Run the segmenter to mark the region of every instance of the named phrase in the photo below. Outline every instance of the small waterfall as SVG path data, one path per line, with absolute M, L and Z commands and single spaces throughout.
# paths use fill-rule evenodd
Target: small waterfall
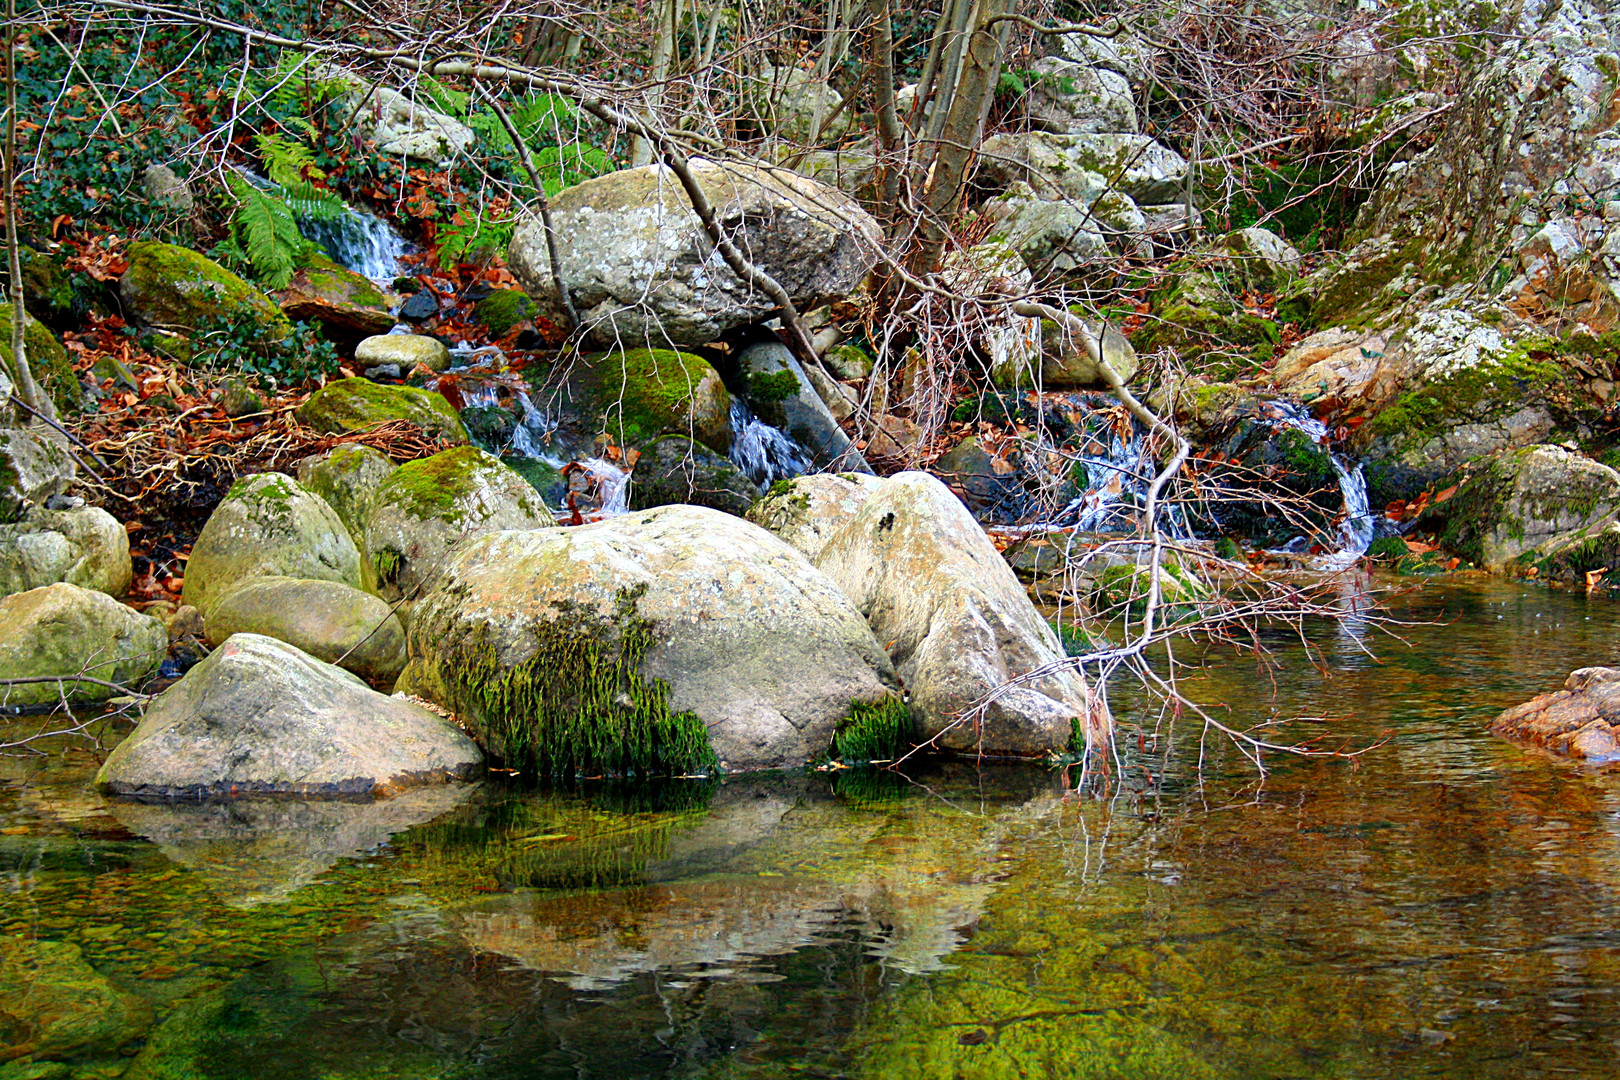
M 785 433 L 759 420 L 739 399 L 733 398 L 730 415 L 733 438 L 729 459 L 762 488 L 767 488 L 776 481 L 806 474 L 812 471 L 813 465 L 806 450 Z
M 516 395 L 523 416 L 514 429 L 511 441 L 512 451 L 523 456 L 542 460 L 554 467 L 561 468 L 562 463 L 555 453 L 547 450 L 550 435 L 554 432 L 557 425 L 547 414 L 536 408 L 525 391 L 518 391 Z
M 1112 428 L 1101 440 L 1101 453 L 1075 454 L 1077 462 L 1085 466 L 1088 482 L 1088 489 L 1065 508 L 1060 518 L 1067 522 L 1072 516 L 1077 532 L 1112 532 L 1133 530 L 1147 499 L 1147 493 L 1158 470 L 1157 462 L 1148 453 L 1144 434 L 1134 422 L 1128 439 Z M 1175 539 L 1190 539 L 1192 535 L 1181 507 L 1171 505 L 1164 508 L 1164 519 Z
M 559 521 L 578 524 L 621 515 L 627 512 L 628 487 L 631 473 L 618 465 L 605 459 L 592 457 L 569 463 L 561 469 L 569 487 L 563 514 L 559 516 Z M 593 509 L 586 506 L 590 501 L 596 504 Z
M 388 285 L 401 274 L 400 258 L 407 252 L 407 243 L 383 219 L 372 213 L 346 208 L 342 215 L 323 220 L 300 218 L 298 224 L 303 236 L 323 249 L 335 262 L 372 280 Z
M 1340 550 L 1328 560 L 1340 568 L 1351 564 L 1366 552 L 1372 541 L 1375 528 L 1362 465 L 1358 463 L 1352 470 L 1341 456 L 1330 451 L 1328 456 L 1333 466 L 1344 503 L 1345 517 L 1339 528 Z M 1298 430 L 1319 445 L 1324 444 L 1328 436 L 1326 425 L 1308 414 L 1301 406 L 1285 401 L 1267 402 L 1278 414 L 1273 427 Z

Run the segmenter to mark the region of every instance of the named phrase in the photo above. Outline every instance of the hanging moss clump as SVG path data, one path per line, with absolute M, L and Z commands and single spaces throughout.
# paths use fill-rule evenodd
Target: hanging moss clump
M 515 667 L 503 666 L 488 640 L 479 642 L 453 667 L 452 688 L 456 700 L 473 704 L 474 736 L 487 750 L 524 773 L 543 777 L 620 776 L 650 777 L 707 773 L 718 764 L 703 721 L 695 713 L 670 710 L 668 684 L 639 674 L 643 656 L 654 641 L 652 622 L 638 616 L 636 606 L 646 586 L 620 592 L 611 625 L 571 604 L 557 603 L 558 616 L 535 627 L 535 655 Z
M 873 703 L 855 703 L 849 715 L 836 729 L 830 751 L 832 758 L 850 764 L 892 760 L 910 747 L 916 729 L 907 704 L 897 694 Z

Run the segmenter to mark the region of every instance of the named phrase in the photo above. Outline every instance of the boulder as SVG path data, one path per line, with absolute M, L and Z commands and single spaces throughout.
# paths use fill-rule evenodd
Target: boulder
M 362 444 L 350 443 L 337 446 L 324 453 L 304 458 L 297 463 L 297 478 L 299 483 L 322 498 L 338 515 L 358 548 L 363 547 L 365 526 L 376 493 L 381 485 L 399 466 L 380 451 Z
M 396 324 L 391 310 L 394 300 L 369 279 L 318 254 L 311 266 L 297 270 L 288 286 L 275 295 L 283 313 L 292 319 L 322 325 L 328 338 L 347 346 L 368 336 L 384 334 Z
M 145 1034 L 153 1022 L 152 1007 L 136 995 L 116 987 L 85 960 L 79 946 L 69 942 L 39 940 L 30 933 L 12 933 L 0 938 L 0 1062 L 0 1074 L 25 1080 L 30 1077 L 53 1078 L 70 1076 L 67 1065 L 46 1065 L 42 1062 L 97 1057 L 117 1060 L 119 1048 Z M 9 1064 L 30 1057 L 42 1063 L 33 1069 Z
M 1033 131 L 997 133 L 984 141 L 981 168 L 991 179 L 1006 184 L 1018 179 L 1029 183 L 1042 198 L 1066 198 L 1088 207 L 1105 191 L 1116 191 L 1139 203 L 1160 204 L 1183 197 L 1188 164 L 1180 155 L 1146 135 L 1130 133 L 1057 134 Z
M 1538 696 L 1530 701 L 1502 712 L 1491 724 L 1490 730 L 1497 735 L 1544 748 L 1558 754 L 1600 762 L 1620 761 L 1620 670 L 1606 667 L 1590 667 L 1576 670 L 1569 675 L 1562 690 Z
M 50 705 L 65 696 L 76 702 L 104 701 L 120 692 L 107 686 L 70 681 L 78 675 L 132 687 L 138 684 L 157 668 L 167 653 L 168 635 L 162 623 L 122 604 L 103 593 L 64 583 L 59 583 L 0 598 L 0 679 L 65 677 L 68 683 L 19 684 L 0 688 L 0 700 L 11 706 Z
M 684 434 L 722 455 L 731 448 L 730 396 L 720 376 L 706 360 L 693 354 L 665 349 L 629 349 L 591 355 L 572 365 L 565 385 L 554 403 L 561 414 L 558 437 L 584 457 L 594 449 L 597 436 L 605 433 L 615 445 L 638 448 L 665 434 Z
M 775 314 L 776 302 L 738 277 L 717 257 L 680 184 L 665 165 L 653 165 L 615 172 L 566 189 L 552 201 L 552 217 L 560 237 L 561 273 L 579 315 L 596 340 L 631 345 L 700 345 Z M 802 310 L 852 293 L 875 264 L 881 230 L 875 220 L 839 190 L 784 170 L 698 160 L 689 162 L 723 229 L 758 268 L 771 275 Z M 508 250 L 508 264 L 524 288 L 555 319 L 561 319 L 542 227 L 537 217 L 520 223 Z
M 819 470 L 870 472 L 869 466 L 815 389 L 799 362 L 785 346 L 775 341 L 751 344 L 739 352 L 738 365 L 749 391 L 747 399 L 754 412 L 768 423 L 786 432 L 810 453 L 814 465 Z
M 156 208 L 183 217 L 189 217 L 195 209 L 195 198 L 188 183 L 177 175 L 171 167 L 155 163 L 147 166 L 142 175 L 143 190 L 149 202 Z
M 1107 384 L 1090 352 L 1054 321 L 1042 320 L 1042 356 L 1041 369 L 1043 386 L 1047 389 L 1105 388 Z M 1127 384 L 1139 369 L 1140 362 L 1129 340 L 1112 325 L 1104 323 L 1099 349 L 1104 360 Z
M 47 327 L 32 315 L 28 315 L 24 325 L 24 350 L 31 374 L 51 400 L 59 414 L 72 415 L 81 411 L 82 389 L 66 350 Z M 11 365 L 12 305 L 0 303 L 0 357 L 9 371 Z
M 1420 521 L 1421 527 L 1437 530 L 1446 549 L 1490 571 L 1501 572 L 1517 559 L 1534 560 L 1583 537 L 1599 532 L 1620 514 L 1620 472 L 1558 446 L 1538 445 L 1496 455 L 1475 464 L 1448 499 L 1437 503 Z
M 671 435 L 660 438 L 644 449 L 634 468 L 628 504 L 632 510 L 642 510 L 664 505 L 683 504 L 707 507 L 742 517 L 760 494 L 759 489 L 731 460 L 719 456 L 684 436 Z
M 404 629 L 387 604 L 370 594 L 340 582 L 267 576 L 248 579 L 215 600 L 204 623 L 209 643 L 217 648 L 236 633 L 262 635 L 289 644 L 323 662 L 334 664 L 379 687 L 391 687 L 406 663 Z
M 358 588 L 363 584 L 359 555 L 341 518 L 323 499 L 281 473 L 263 473 L 240 478 L 212 513 L 195 542 L 187 565 L 183 592 L 184 600 L 210 618 L 214 600 L 250 577 L 283 576 L 340 582 Z
M 1136 109 L 1128 79 L 1118 72 L 1061 57 L 1045 57 L 1029 66 L 1027 80 L 1030 85 L 1023 104 L 1032 127 L 1059 134 L 1096 133 L 1133 133 L 1139 130 Z
M 345 378 L 330 383 L 310 397 L 297 411 L 298 419 L 318 431 L 330 434 L 342 434 L 361 431 L 396 420 L 406 420 L 419 425 L 428 436 L 466 443 L 469 434 L 456 411 L 444 397 L 438 393 L 405 386 L 382 386 L 361 378 Z
M 452 365 L 450 350 L 437 338 L 425 335 L 380 333 L 366 338 L 357 345 L 354 352 L 355 364 L 362 369 L 391 364 L 397 365 L 400 372 L 407 373 L 419 364 L 435 372 L 443 372 Z
M 402 465 L 378 486 L 365 526 L 364 554 L 377 571 L 377 594 L 391 603 L 405 599 L 409 605 L 424 590 L 447 552 L 472 537 L 503 529 L 535 529 L 553 525 L 555 519 L 526 480 L 496 458 L 473 446 L 462 446 Z
M 824 80 L 817 80 L 813 72 L 791 65 L 776 67 L 766 64 L 760 76 L 760 85 L 752 95 L 755 116 L 773 133 L 795 145 L 836 141 L 848 131 L 854 119 L 851 110 L 845 109 L 833 115 L 843 102 L 843 96 Z
M 1043 279 L 1053 275 L 1069 275 L 1110 258 L 1109 246 L 1088 209 L 1069 201 L 1039 199 L 1027 183 L 1015 181 L 1007 192 L 985 203 L 980 211 L 994 222 L 987 239 L 1005 243 L 1017 251 L 1032 274 Z
M 883 482 L 876 477 L 863 474 L 823 474 L 803 476 L 779 481 L 747 513 L 748 520 L 766 529 L 814 561 L 825 543 L 852 519 L 870 491 Z
M 224 321 L 252 323 L 268 342 L 280 341 L 292 332 L 290 320 L 269 297 L 221 265 L 187 248 L 154 241 L 136 241 L 126 248 L 127 268 L 117 287 L 126 314 L 139 322 L 164 332 L 188 334 L 203 326 Z
M 947 288 L 969 295 L 990 293 L 1011 296 L 1027 295 L 1032 289 L 1032 277 L 1018 253 L 1006 242 L 986 241 L 969 248 L 953 250 L 946 255 L 940 270 L 940 281 Z M 1015 314 L 1007 307 L 986 310 L 976 324 L 974 343 L 987 359 L 992 380 L 998 386 L 1010 386 L 1027 374 L 1032 375 L 1041 353 L 1040 320 Z M 914 396 L 904 386 L 902 399 Z M 945 389 L 926 388 L 930 395 Z
M 27 591 L 61 581 L 121 598 L 131 586 L 132 569 L 127 530 L 103 509 L 88 507 L 55 512 L 36 505 L 16 523 L 0 526 L 0 596 Z
M 66 440 L 52 429 L 43 425 L 13 426 L 7 423 L 8 416 L 0 411 L 0 523 L 15 522 L 22 517 L 28 504 L 38 504 L 66 489 L 74 474 L 74 464 Z M 0 372 L 0 398 L 11 394 L 11 383 Z
M 798 552 L 759 527 L 709 508 L 668 506 L 571 528 L 497 533 L 468 543 L 453 554 L 410 620 L 410 661 L 399 685 L 454 709 L 492 752 L 515 765 L 567 776 L 581 771 L 650 774 L 718 769 L 734 771 L 797 767 L 830 750 L 848 720 L 898 729 L 904 713 L 890 689 L 894 676 L 882 649 L 848 599 Z
M 1034 607 L 1021 584 L 963 503 L 937 479 L 919 471 L 898 474 L 870 490 L 852 518 L 824 544 L 814 561 L 855 603 L 879 640 L 886 643 L 924 738 L 938 737 L 938 747 L 954 752 L 1037 757 L 1064 750 L 1090 713 L 1090 694 L 1074 669 L 1066 667 L 1021 685 L 1007 687 L 1008 681 L 1061 661 L 1065 654 L 1051 626 Z M 995 691 L 1000 691 L 979 722 L 959 722 L 962 714 Z
M 478 138 L 471 128 L 448 116 L 427 107 L 421 100 L 423 91 L 408 95 L 392 89 L 379 86 L 355 91 L 340 97 L 335 107 L 346 116 L 357 115 L 365 138 L 383 155 L 404 157 L 426 162 L 439 162 L 466 151 Z
M 1303 257 L 1297 249 L 1271 231 L 1260 227 L 1249 227 L 1232 232 L 1222 239 L 1222 246 L 1231 254 L 1237 270 L 1245 280 L 1259 287 L 1275 289 L 1285 285 L 1299 274 Z
M 347 797 L 384 796 L 418 784 L 470 778 L 481 766 L 481 755 L 467 735 L 420 706 L 373 691 L 357 677 L 272 638 L 238 633 L 152 702 L 138 727 L 112 751 L 95 779 L 99 788 L 114 794 L 163 800 L 263 794 Z
M 537 306 L 527 294 L 518 289 L 497 289 L 475 304 L 473 314 L 475 320 L 489 330 L 491 338 L 497 339 L 505 337 L 515 326 L 531 317 L 537 310 Z

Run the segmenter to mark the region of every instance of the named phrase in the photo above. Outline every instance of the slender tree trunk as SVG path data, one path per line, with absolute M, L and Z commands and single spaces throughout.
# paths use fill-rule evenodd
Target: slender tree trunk
M 5 120 L 3 178 L 4 213 L 11 311 L 10 376 L 19 398 L 28 409 L 48 422 L 55 419 L 54 405 L 43 393 L 32 375 L 25 348 L 26 312 L 16 205 L 18 152 L 19 148 L 17 78 L 15 63 L 16 38 L 18 25 L 16 0 L 7 0 L 7 20 L 1 77 L 4 81 Z M 9 411 L 9 402 L 0 402 L 0 410 Z
M 658 4 L 658 25 L 652 51 L 649 79 L 654 85 L 650 93 L 649 112 L 656 115 L 664 93 L 663 83 L 668 78 L 676 45 L 676 36 L 680 20 L 681 0 L 668 0 Z M 654 154 L 653 146 L 638 136 L 633 144 L 632 166 L 651 164 Z
M 886 211 L 892 211 L 898 199 L 902 171 L 900 166 L 906 145 L 896 113 L 893 57 L 892 0 L 876 0 L 878 5 L 871 40 L 872 56 L 870 66 L 872 74 L 877 126 L 879 206 Z

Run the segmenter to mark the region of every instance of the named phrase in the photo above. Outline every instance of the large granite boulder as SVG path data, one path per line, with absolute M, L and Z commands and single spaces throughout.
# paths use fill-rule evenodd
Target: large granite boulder
M 65 582 L 120 598 L 128 591 L 133 577 L 127 530 L 102 508 L 86 507 L 57 512 L 37 506 L 29 510 L 19 522 L 0 526 L 0 597 L 60 582 Z
M 1006 684 L 1064 659 L 1057 636 L 965 505 L 934 476 L 909 471 L 859 491 L 865 498 L 843 527 L 822 543 L 813 561 L 855 602 L 879 640 L 885 642 L 923 735 L 948 751 L 1015 756 L 1040 756 L 1064 750 L 1090 715 L 1090 694 L 1074 669 L 1064 667 L 1012 687 Z M 980 722 L 961 722 L 964 714 L 995 694 Z
M 831 537 L 837 534 L 855 515 L 871 490 L 882 483 L 876 476 L 858 474 L 814 474 L 780 481 L 747 512 L 748 520 L 763 527 L 814 560 Z
M 567 776 L 579 771 L 650 774 L 718 769 L 734 771 L 797 767 L 829 751 L 850 721 L 899 726 L 903 718 L 887 656 L 847 597 L 798 552 L 758 527 L 717 511 L 693 506 L 667 506 L 577 527 L 498 533 L 467 543 L 452 555 L 410 619 L 410 660 L 399 686 L 451 707 L 490 750 L 514 765 Z
M 390 687 L 405 665 L 405 637 L 399 619 L 382 600 L 350 585 L 334 581 L 269 576 L 251 578 L 215 599 L 204 623 L 208 641 L 216 648 L 238 632 L 262 635 L 290 644 L 319 660 L 339 666 L 380 687 Z
M 599 341 L 652 347 L 698 345 L 718 340 L 726 332 L 761 321 L 776 311 L 775 301 L 737 276 L 715 253 L 679 182 L 665 165 L 652 165 L 611 173 L 564 190 L 552 202 L 551 214 L 558 234 L 561 275 L 584 326 Z M 693 159 L 690 163 L 723 229 L 754 264 L 777 280 L 802 310 L 852 293 L 875 264 L 881 231 L 876 221 L 841 191 L 785 170 Z M 536 217 L 520 224 L 507 253 L 510 267 L 527 292 L 556 318 L 562 317 L 548 258 L 544 228 Z
M 563 388 L 545 404 L 557 414 L 559 426 L 554 438 L 583 457 L 592 456 L 598 435 L 605 434 L 616 446 L 641 447 L 666 434 L 686 435 L 722 455 L 731 448 L 730 396 L 718 372 L 701 356 L 672 349 L 619 349 L 587 356 L 570 365 Z
M 96 777 L 97 786 L 114 794 L 163 799 L 264 794 L 347 797 L 388 795 L 417 784 L 472 777 L 481 765 L 481 756 L 472 741 L 448 722 L 417 705 L 370 690 L 358 677 L 304 654 L 292 646 L 257 634 L 236 634 L 153 702 L 135 731 L 115 748 Z
M 641 510 L 664 505 L 682 504 L 708 507 L 741 517 L 760 496 L 759 487 L 728 458 L 721 457 L 692 440 L 680 435 L 668 435 L 657 440 L 643 450 L 633 472 L 629 498 L 629 509 Z
M 983 204 L 980 212 L 993 222 L 987 239 L 1007 244 L 1019 253 L 1031 273 L 1041 280 L 1053 275 L 1069 275 L 1097 265 L 1110 257 L 1110 249 L 1097 221 L 1089 209 L 1070 200 L 1049 200 L 1038 197 L 1027 183 L 1015 180 L 1005 192 Z
M 29 313 L 24 322 L 24 349 L 31 373 L 60 415 L 71 415 L 80 411 L 82 390 L 76 373 L 65 348 L 45 324 Z M 9 368 L 12 358 L 12 305 L 0 303 L 0 357 Z
M 396 420 L 405 420 L 418 425 L 431 437 L 462 443 L 468 441 L 468 431 L 453 406 L 440 394 L 407 386 L 383 385 L 357 377 L 333 381 L 312 395 L 297 411 L 297 419 L 318 431 L 332 435 L 363 431 Z
M 195 542 L 187 564 L 183 593 L 184 601 L 208 615 L 214 600 L 250 577 L 279 576 L 336 581 L 358 588 L 364 585 L 359 554 L 341 518 L 323 499 L 281 473 L 265 473 L 239 478 L 209 518 Z
M 523 477 L 491 455 L 473 446 L 462 446 L 405 464 L 393 472 L 378 488 L 366 521 L 363 554 L 376 572 L 376 593 L 391 603 L 404 600 L 403 613 L 427 585 L 447 552 L 471 537 L 503 529 L 535 529 L 553 525 L 556 521 L 537 493 Z
M 0 686 L 0 703 L 15 706 L 49 705 L 65 697 L 72 702 L 104 701 L 120 692 L 112 687 L 74 680 L 78 676 L 134 687 L 156 669 L 167 653 L 168 634 L 161 621 L 139 613 L 102 593 L 65 583 L 59 583 L 0 598 L 0 680 L 48 677 L 66 680 Z
M 1491 731 L 1504 737 L 1538 746 L 1558 754 L 1600 762 L 1620 761 L 1620 670 L 1606 667 L 1590 667 L 1576 670 L 1569 675 L 1562 690 L 1538 696 L 1530 701 L 1504 711 L 1491 723 Z

